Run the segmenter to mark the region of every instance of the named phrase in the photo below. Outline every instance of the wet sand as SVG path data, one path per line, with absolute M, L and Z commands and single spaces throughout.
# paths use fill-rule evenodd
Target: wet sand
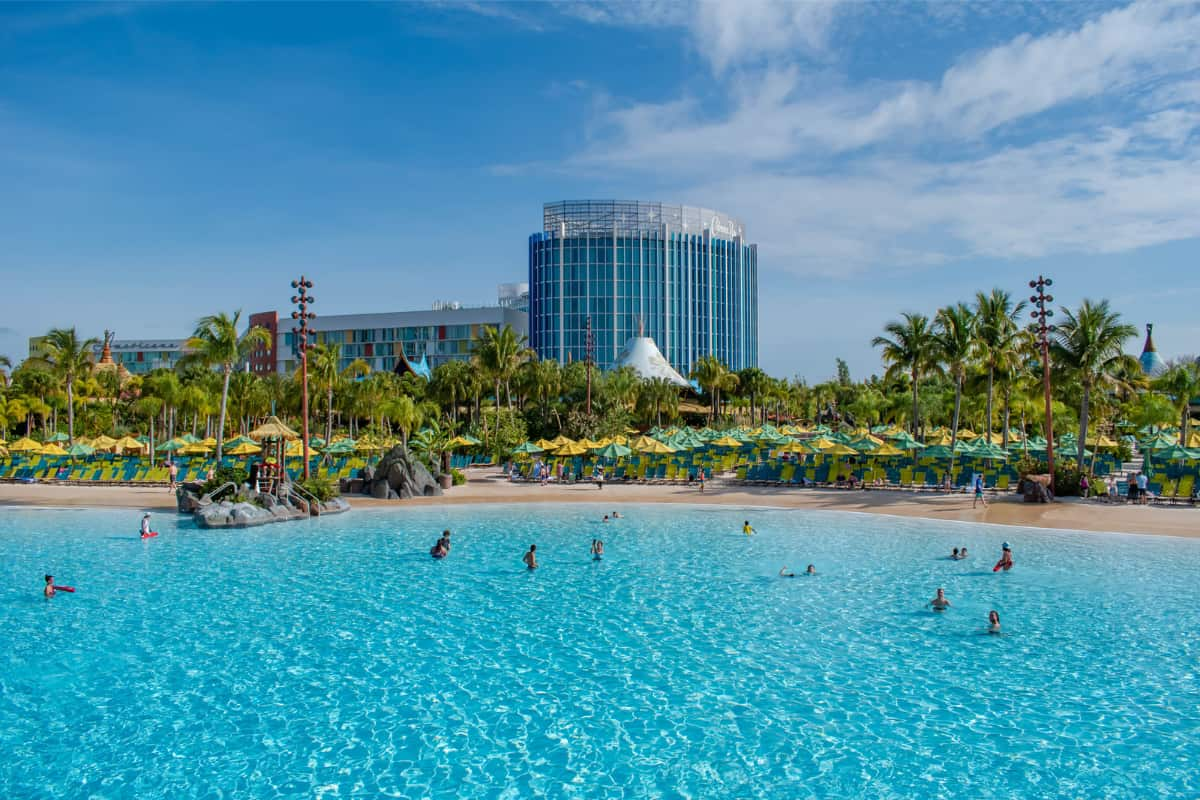
M 451 489 L 444 497 L 400 501 L 381 501 L 360 497 L 347 497 L 355 508 L 392 508 L 399 512 L 415 506 L 473 503 L 602 503 L 617 506 L 629 503 L 665 503 L 712 504 L 848 511 L 923 518 L 1062 529 L 1200 537 L 1200 507 L 1115 505 L 1070 499 L 1051 504 L 1026 504 L 1013 494 L 989 497 L 989 506 L 972 509 L 972 496 L 878 490 L 864 491 L 731 486 L 719 480 L 708 483 L 702 495 L 695 486 L 606 484 L 601 491 L 589 484 L 566 486 L 510 483 L 493 470 L 471 470 L 468 484 Z M 0 507 L 103 507 L 174 511 L 175 495 L 164 488 L 66 486 L 33 484 L 0 484 Z

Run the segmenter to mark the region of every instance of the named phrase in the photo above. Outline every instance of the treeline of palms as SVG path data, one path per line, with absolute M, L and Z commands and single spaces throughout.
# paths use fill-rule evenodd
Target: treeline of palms
M 1025 304 L 998 289 L 927 315 L 907 312 L 874 339 L 888 368 L 884 375 L 855 381 L 839 358 L 836 378 L 816 384 L 770 376 L 758 367 L 733 371 L 713 356 L 699 358 L 689 375 L 701 389 L 700 401 L 663 379 L 644 380 L 628 369 L 592 370 L 590 415 L 585 410 L 588 394 L 588 365 L 540 360 L 511 328 L 483 328 L 469 359 L 436 366 L 430 379 L 372 371 L 364 360 L 344 361 L 337 346 L 319 345 L 308 350 L 310 429 L 328 440 L 337 432 L 407 438 L 420 431 L 474 434 L 497 449 L 528 439 L 611 435 L 629 428 L 705 420 L 714 424 L 765 422 L 769 419 L 853 419 L 856 424 L 905 423 L 917 434 L 932 424 L 973 428 L 1006 436 L 1013 427 L 1036 431 L 1042 417 L 1041 352 Z M 16 369 L 0 360 L 0 434 L 65 431 L 70 435 L 149 433 L 161 440 L 187 432 L 224 439 L 247 431 L 272 412 L 298 427 L 301 410 L 299 375 L 253 374 L 241 368 L 252 350 L 270 339 L 262 329 L 239 332 L 241 313 L 221 314 L 201 318 L 178 367 L 120 381 L 115 372 L 93 370 L 94 339 L 82 339 L 74 329 L 55 329 L 47 335 L 44 358 L 29 359 Z M 1078 308 L 1060 310 L 1050 352 L 1056 433 L 1079 431 L 1082 444 L 1098 418 L 1104 428 L 1121 418 L 1136 424 L 1187 424 L 1187 402 L 1200 394 L 1200 373 L 1194 360 L 1183 360 L 1151 383 L 1124 348 L 1137 332 L 1103 301 L 1084 301 Z
M 884 334 L 873 339 L 887 367 L 885 375 L 848 390 L 847 404 L 868 422 L 884 419 L 906 423 L 915 435 L 928 423 L 949 424 L 955 438 L 964 415 L 984 433 L 999 432 L 1006 446 L 1015 413 L 1023 430 L 1031 424 L 1044 435 L 1043 358 L 1040 339 L 1031 321 L 1027 304 L 1000 289 L 977 293 L 973 303 L 959 303 L 939 309 L 931 316 L 910 312 L 884 326 Z M 1113 310 L 1107 300 L 1083 300 L 1077 308 L 1058 309 L 1048 345 L 1055 433 L 1077 432 L 1079 443 L 1075 457 L 1082 461 L 1085 443 L 1098 417 L 1105 429 L 1120 420 L 1136 426 L 1178 424 L 1187 435 L 1189 401 L 1200 396 L 1200 369 L 1195 358 L 1181 359 L 1152 381 L 1145 376 L 1137 359 L 1125 351 L 1139 331 Z M 895 393 L 901 385 L 908 389 L 908 409 L 895 408 Z

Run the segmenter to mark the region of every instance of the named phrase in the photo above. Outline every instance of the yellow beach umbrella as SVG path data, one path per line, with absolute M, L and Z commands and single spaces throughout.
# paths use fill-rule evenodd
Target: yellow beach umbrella
M 202 440 L 202 441 L 198 443 L 214 449 L 217 445 L 217 441 L 215 437 L 209 437 Z
M 562 444 L 557 444 L 553 441 L 548 439 L 542 438 L 533 443 L 536 447 L 544 451 L 548 451 L 556 449 Z
M 603 446 L 600 442 L 594 441 L 587 437 L 583 437 L 574 443 L 582 447 L 586 450 L 594 449 L 598 447 Z
M 39 452 L 43 449 L 41 444 L 27 437 L 23 437 L 9 445 L 7 448 L 10 452 L 17 452 L 32 453 Z
M 805 444 L 797 441 L 793 441 L 786 444 L 780 448 L 776 452 L 783 453 L 806 454 L 813 452 L 813 450 Z
M 677 451 L 673 448 L 657 440 L 642 436 L 631 447 L 639 452 L 650 454 L 669 454 Z M 648 441 L 642 446 L 637 446 L 637 442 L 641 442 L 644 439 Z
M 453 438 L 447 444 L 448 448 L 454 448 L 472 446 L 477 443 L 460 435 Z
M 629 444 L 629 440 L 627 436 L 622 434 L 619 434 L 612 437 L 610 441 L 616 444 L 627 445 Z
M 906 455 L 906 453 L 890 444 L 885 444 L 869 454 L 870 456 L 877 457 L 893 457 Z
M 573 440 L 561 434 L 550 441 L 552 448 L 559 448 L 567 444 L 571 444 Z
M 834 443 L 831 447 L 822 450 L 821 453 L 824 455 L 838 456 L 843 455 L 861 455 L 858 451 L 842 443 Z
M 90 442 L 90 446 L 97 450 L 110 450 L 117 444 L 117 440 L 105 435 L 101 435 Z
M 720 447 L 741 447 L 743 443 L 730 436 L 726 435 L 710 442 L 709 445 Z
M 810 447 L 823 452 L 833 447 L 838 444 L 826 438 L 822 437 L 820 438 L 812 439 L 805 442 Z
M 181 449 L 179 452 L 184 455 L 206 455 L 211 452 L 211 448 L 198 442 L 197 443 L 191 444 Z
M 958 439 L 970 441 L 980 437 L 980 436 L 970 429 L 960 429 L 958 433 Z
M 952 437 L 950 433 L 943 431 L 926 440 L 927 444 L 931 445 L 950 446 L 952 441 Z
M 122 452 L 134 451 L 140 453 L 148 447 L 148 446 L 131 436 L 124 436 L 114 444 L 116 449 Z
M 228 450 L 223 451 L 227 455 L 239 456 L 246 455 L 251 455 L 261 453 L 262 448 L 256 444 L 243 442 L 235 445 Z
M 579 442 L 570 442 L 563 445 L 557 449 L 552 451 L 551 455 L 560 456 L 578 456 L 587 454 L 589 448 L 584 446 Z
M 63 456 L 67 455 L 67 451 L 57 444 L 55 442 L 42 447 L 40 451 L 41 455 L 56 456 Z
M 1098 439 L 1094 437 L 1090 437 L 1086 443 L 1088 447 L 1109 448 L 1114 448 L 1119 446 L 1119 444 L 1106 435 L 1101 435 Z
M 285 451 L 285 455 L 291 457 L 299 457 L 303 458 L 304 452 L 303 443 L 299 440 L 293 440 L 288 443 Z M 308 452 L 309 455 L 320 455 L 319 451 L 309 445 Z

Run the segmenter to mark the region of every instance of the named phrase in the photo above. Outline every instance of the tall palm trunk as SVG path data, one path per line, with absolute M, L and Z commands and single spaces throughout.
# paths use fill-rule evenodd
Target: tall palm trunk
M 918 373 L 916 368 L 914 367 L 911 372 L 913 388 L 912 389 L 912 435 L 916 438 L 918 429 Z
M 217 439 L 216 459 L 219 464 L 223 454 L 224 433 L 225 429 L 227 405 L 227 399 L 232 369 L 232 363 L 226 362 L 223 366 L 223 373 L 224 373 L 222 394 L 220 403 Z
M 1004 392 L 1004 408 L 1002 438 L 1002 447 L 1007 450 L 1009 442 L 1009 432 L 1011 417 L 1011 387 L 1006 384 Z
M 1084 454 L 1089 414 L 1090 388 L 1089 382 L 1085 380 L 1082 387 L 1083 391 L 1082 394 L 1080 418 L 1080 430 L 1077 448 L 1077 464 L 1081 469 L 1084 462 Z
M 327 447 L 332 437 L 333 407 L 333 387 L 331 382 L 327 390 L 327 421 L 325 441 Z
M 953 480 L 953 475 L 956 456 L 955 449 L 957 442 L 957 432 L 959 428 L 961 400 L 963 384 L 963 377 L 960 373 L 955 380 L 955 395 L 952 426 L 951 443 L 950 472 Z
M 74 432 L 74 415 L 73 392 L 73 379 L 68 377 L 66 381 L 66 387 L 68 411 L 68 423 L 69 443 L 73 444 Z
M 990 434 L 992 429 L 993 409 L 993 396 L 994 368 L 989 365 L 988 374 L 986 414 L 986 432 L 987 437 L 986 441 L 990 442 Z

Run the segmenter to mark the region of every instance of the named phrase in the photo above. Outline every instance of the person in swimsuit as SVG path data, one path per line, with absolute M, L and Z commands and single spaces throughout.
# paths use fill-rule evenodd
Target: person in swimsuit
M 439 544 L 446 553 L 447 555 L 450 551 L 451 547 L 451 539 L 450 541 L 451 531 L 447 529 L 443 531 L 442 538 L 439 540 Z
M 169 478 L 169 491 L 173 492 L 176 490 L 177 486 L 178 466 L 172 461 L 168 462 Z
M 986 509 L 988 504 L 984 495 L 985 482 L 983 476 L 977 474 L 975 478 L 974 489 L 974 498 L 972 508 L 974 509 L 979 502 L 982 502 Z
M 1001 634 L 1001 629 L 1000 618 L 998 612 L 995 610 L 991 610 L 988 617 L 989 623 L 988 633 L 993 634 Z
M 806 570 L 806 575 L 816 575 L 817 573 L 814 564 L 809 564 Z
M 607 524 L 610 520 L 610 519 L 608 515 L 604 515 L 602 522 Z
M 960 560 L 959 548 L 955 547 L 952 551 L 951 560 Z
M 621 518 L 621 514 L 619 512 L 615 511 L 611 514 L 612 519 L 616 519 Z
M 55 588 L 52 575 L 44 575 L 45 580 L 44 593 L 45 598 L 52 598 L 55 594 Z
M 150 513 L 145 513 L 142 519 L 140 531 L 141 539 L 149 538 L 152 532 L 150 526 Z
M 528 551 L 524 555 L 522 561 L 530 571 L 537 569 L 538 565 L 536 555 L 536 545 L 531 545 Z
M 943 611 L 950 607 L 951 603 L 945 596 L 944 589 L 938 588 L 934 599 L 929 603 L 935 611 Z
M 959 556 L 959 560 L 964 559 L 968 557 L 967 549 L 965 546 L 960 549 Z
M 601 561 L 604 551 L 604 545 L 602 540 L 597 539 L 593 539 L 590 551 L 594 561 Z
M 750 536 L 756 533 L 756 531 L 750 524 L 746 519 L 743 526 L 743 532 L 746 536 Z
M 1011 570 L 1013 566 L 1013 561 L 1011 548 L 1008 542 L 1004 542 L 1002 546 L 1002 555 L 994 570 L 995 571 L 1002 569 L 1006 571 Z
M 779 576 L 782 577 L 793 578 L 797 575 L 793 572 L 788 572 L 786 565 L 780 569 Z

